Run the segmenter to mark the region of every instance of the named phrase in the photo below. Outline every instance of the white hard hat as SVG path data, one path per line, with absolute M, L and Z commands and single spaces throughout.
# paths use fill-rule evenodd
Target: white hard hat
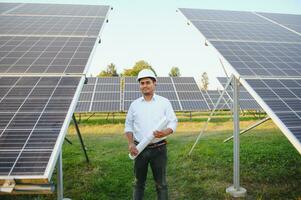
M 140 79 L 143 78 L 147 78 L 147 77 L 155 79 L 157 82 L 157 79 L 153 71 L 149 69 L 144 69 L 140 71 L 136 80 L 139 82 Z

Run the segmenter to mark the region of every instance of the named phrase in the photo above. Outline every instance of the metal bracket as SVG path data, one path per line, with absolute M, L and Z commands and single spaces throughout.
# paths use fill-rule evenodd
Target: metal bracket
M 194 144 L 188 154 L 188 155 L 192 155 L 191 154 L 199 140 L 208 126 L 208 124 L 210 121 L 215 111 L 220 103 L 221 100 L 224 96 L 226 90 L 229 86 L 231 82 L 234 77 L 233 75 L 232 75 L 225 86 L 225 87 L 214 107 L 215 108 L 211 111 L 210 115 L 205 123 L 205 126 L 204 124 L 203 128 L 197 138 Z
M 247 128 L 241 131 L 240 134 L 241 135 L 249 131 L 250 130 L 251 130 L 264 123 L 269 120 L 270 120 L 270 117 L 267 117 L 259 121 L 254 124 L 253 124 Z M 229 140 L 233 139 L 233 135 L 229 137 L 223 141 L 224 143 L 229 141 Z
M 0 188 L 0 192 L 11 193 L 14 189 L 16 185 L 16 182 L 12 179 L 7 179 L 7 181 L 6 179 L 4 183 Z
M 82 149 L 85 155 L 86 161 L 89 162 L 89 159 L 86 151 L 86 147 L 85 146 L 81 135 L 80 130 L 78 126 L 78 124 L 75 116 L 73 113 L 72 118 L 74 122 L 75 128 L 81 144 Z

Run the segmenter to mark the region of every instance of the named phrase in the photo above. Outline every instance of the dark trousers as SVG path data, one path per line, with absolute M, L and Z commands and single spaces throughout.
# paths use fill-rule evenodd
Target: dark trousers
M 147 148 L 143 150 L 135 160 L 134 166 L 135 182 L 133 196 L 133 200 L 142 200 L 144 195 L 145 184 L 147 176 L 148 166 L 150 164 L 154 179 L 156 187 L 157 195 L 158 200 L 168 200 L 168 192 L 166 178 L 167 151 L 166 145 L 162 145 L 155 148 Z

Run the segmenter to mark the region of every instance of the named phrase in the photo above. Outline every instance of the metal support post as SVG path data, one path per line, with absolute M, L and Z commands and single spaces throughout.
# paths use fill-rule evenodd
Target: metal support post
M 61 152 L 60 151 L 57 163 L 57 200 L 63 200 L 63 179 L 62 162 L 62 149 Z
M 76 120 L 74 113 L 72 117 L 72 118 L 74 122 L 75 128 L 81 144 L 81 146 L 84 152 L 86 159 L 87 162 L 89 162 L 89 160 L 86 150 L 83 140 L 81 136 L 80 130 L 79 129 L 78 124 Z
M 233 91 L 233 112 L 234 132 L 233 153 L 234 158 L 233 169 L 233 185 L 227 188 L 226 191 L 228 193 L 232 196 L 235 197 L 245 197 L 246 193 L 246 189 L 242 187 L 240 187 L 240 170 L 239 166 L 240 162 L 239 155 L 239 144 L 240 146 L 239 135 L 240 130 L 239 123 L 239 83 L 238 79 L 234 77 L 233 80 L 234 84 Z

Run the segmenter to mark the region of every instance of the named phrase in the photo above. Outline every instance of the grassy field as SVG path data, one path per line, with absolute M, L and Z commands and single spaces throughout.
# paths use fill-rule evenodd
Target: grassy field
M 124 135 L 122 119 L 116 119 L 111 124 L 104 123 L 96 117 L 88 121 L 82 120 L 80 126 L 83 137 L 86 144 L 91 162 L 86 164 L 76 133 L 72 124 L 67 137 L 73 142 L 73 146 L 65 142 L 63 152 L 64 187 L 65 196 L 74 199 L 96 200 L 108 199 L 125 200 L 131 198 L 133 179 L 133 162 L 128 158 L 127 143 Z M 231 135 L 232 127 L 232 122 L 227 119 L 217 119 L 209 125 L 209 129 L 202 138 L 191 156 L 186 156 L 196 138 L 204 122 L 197 122 L 202 120 L 187 120 L 183 119 L 179 124 L 177 132 L 168 138 L 168 179 L 170 199 L 208 200 L 225 199 L 233 199 L 225 193 L 225 189 L 232 184 L 233 164 L 232 141 L 224 144 L 222 140 Z M 292 146 L 275 125 L 270 121 L 251 131 L 241 137 L 241 185 L 248 190 L 247 199 L 290 199 L 301 200 L 301 156 Z M 145 199 L 156 199 L 154 186 L 151 171 L 149 171 Z M 13 199 L 56 199 L 56 194 L 51 195 L 6 197 L 1 195 L 0 200 Z M 250 116 L 246 116 L 246 120 L 241 121 L 241 128 L 246 127 L 255 122 Z M 56 176 L 54 173 L 54 181 Z

